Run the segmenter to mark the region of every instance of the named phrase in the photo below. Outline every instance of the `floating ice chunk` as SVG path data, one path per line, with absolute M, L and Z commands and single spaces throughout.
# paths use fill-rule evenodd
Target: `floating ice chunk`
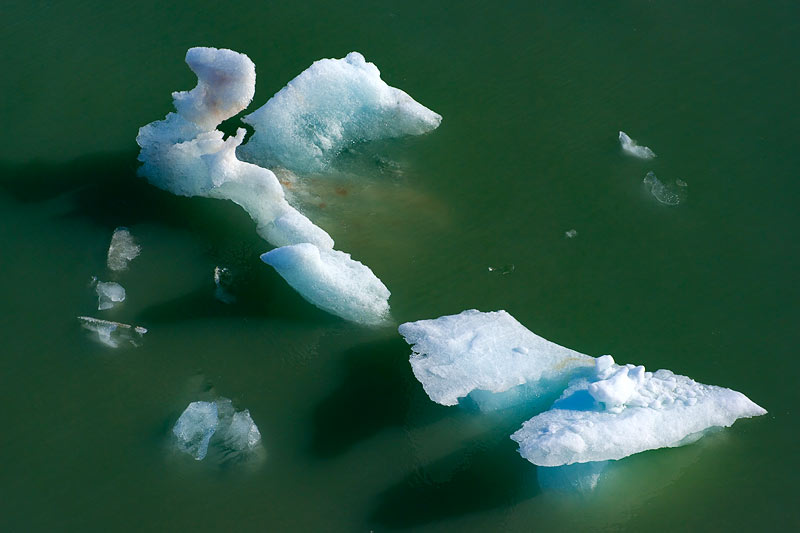
M 667 205 L 674 206 L 678 205 L 686 199 L 687 185 L 683 180 L 677 179 L 674 185 L 666 185 L 658 179 L 654 172 L 649 171 L 643 181 L 646 187 L 657 200 L 662 203 Z
M 322 249 L 308 243 L 304 243 L 275 249 L 262 255 L 261 260 L 270 265 L 296 290 L 309 302 L 322 309 L 350 321 L 366 324 L 378 324 L 388 319 L 389 311 L 388 299 L 391 293 L 368 267 L 352 259 L 349 254 L 334 250 Z
M 644 146 L 640 146 L 624 132 L 620 130 L 619 135 L 619 139 L 623 151 L 635 157 L 643 159 L 651 159 L 657 156 L 650 148 Z
M 117 304 L 125 300 L 126 294 L 125 290 L 119 283 L 113 282 L 107 282 L 97 281 L 96 290 L 98 297 L 98 310 L 104 310 L 112 308 Z
M 495 266 L 489 266 L 487 271 L 498 273 L 502 275 L 506 275 L 514 272 L 515 268 L 515 264 L 507 264 L 509 265 Z
M 109 247 L 107 255 L 107 267 L 113 271 L 121 271 L 127 269 L 128 263 L 139 255 L 141 251 L 141 247 L 135 242 L 129 230 L 123 227 L 119 227 L 114 232 Z
M 134 346 L 138 346 L 138 342 L 148 330 L 144 327 L 136 326 L 84 316 L 79 316 L 78 318 L 81 322 L 83 327 L 88 330 L 96 333 L 99 341 L 107 346 L 114 348 L 119 347 L 120 342 L 128 342 Z
M 246 409 L 242 411 L 234 413 L 230 420 L 229 424 L 220 434 L 224 442 L 225 446 L 234 451 L 244 451 L 255 448 L 260 442 L 261 438 L 260 432 L 251 417 L 249 411 Z
M 232 276 L 229 269 L 217 266 L 214 270 L 214 281 L 216 286 L 215 291 L 215 298 L 220 301 L 227 304 L 234 303 L 236 300 L 235 296 L 229 291 L 232 279 Z
M 517 401 L 561 390 L 575 373 L 594 366 L 594 359 L 541 338 L 524 327 L 505 311 L 487 312 L 468 310 L 457 315 L 445 316 L 436 319 L 405 323 L 399 327 L 399 332 L 412 347 L 410 361 L 414 374 L 432 400 L 443 405 L 456 405 L 459 399 L 469 395 L 480 404 L 481 397 L 499 393 L 510 394 L 508 400 Z M 522 398 L 517 394 L 521 389 L 526 391 Z
M 359 142 L 426 133 L 438 127 L 441 121 L 441 116 L 418 103 L 403 91 L 389 86 L 381 79 L 379 69 L 357 52 L 352 52 L 342 59 L 324 59 L 317 61 L 291 81 L 259 109 L 242 119 L 253 126 L 256 132 L 245 146 L 240 147 L 239 152 L 244 159 L 268 166 L 276 165 L 295 171 L 305 172 L 322 170 L 346 146 Z
M 578 233 L 575 229 L 571 229 L 565 232 L 565 237 L 569 239 L 575 238 L 578 234 Z
M 247 56 L 230 50 L 202 47 L 194 47 L 187 51 L 185 61 L 198 78 L 198 85 L 190 91 L 173 92 L 172 96 L 179 115 L 208 131 L 212 130 L 223 121 L 234 116 L 247 107 L 254 96 L 256 76 L 254 63 Z
M 202 460 L 206 456 L 211 438 L 217 429 L 218 421 L 218 410 L 216 402 L 197 401 L 189 404 L 177 421 L 172 430 L 177 440 L 178 449 L 191 455 L 197 460 Z
M 697 439 L 711 427 L 730 427 L 738 418 L 764 415 L 766 411 L 738 392 L 725 388 L 700 384 L 689 378 L 663 369 L 653 373 L 632 365 L 616 365 L 610 355 L 598 359 L 593 376 L 575 379 L 551 409 L 530 419 L 511 438 L 519 443 L 521 455 L 538 466 L 555 466 L 596 461 L 614 460 L 647 450 L 684 445 Z

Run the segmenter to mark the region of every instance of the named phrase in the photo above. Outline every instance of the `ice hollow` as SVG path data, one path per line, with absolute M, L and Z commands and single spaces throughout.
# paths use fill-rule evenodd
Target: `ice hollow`
M 96 290 L 98 297 L 98 310 L 105 310 L 114 307 L 115 305 L 124 301 L 126 297 L 126 292 L 123 286 L 115 282 L 106 282 L 98 281 L 96 285 Z
M 403 91 L 389 86 L 381 78 L 379 69 L 357 52 L 352 52 L 342 59 L 322 59 L 317 61 L 291 81 L 265 104 L 254 112 L 244 117 L 245 122 L 252 125 L 255 131 L 248 143 L 240 147 L 239 152 L 244 159 L 268 166 L 277 165 L 296 172 L 322 171 L 342 149 L 354 143 L 426 133 L 438 127 L 441 121 L 441 116 L 420 104 Z
M 487 312 L 468 310 L 460 314 L 402 324 L 398 331 L 412 347 L 410 361 L 414 374 L 432 400 L 443 405 L 456 405 L 460 399 L 469 395 L 484 410 L 498 408 L 548 394 L 556 394 L 563 389 L 574 374 L 594 365 L 593 358 L 553 343 L 532 333 L 505 311 Z
M 311 244 L 304 243 L 275 249 L 260 256 L 263 261 L 270 265 L 296 290 L 308 301 L 321 309 L 351 321 L 364 324 L 380 324 L 389 318 L 389 307 L 388 300 L 390 292 L 368 267 L 352 259 L 349 254 L 335 250 L 321 249 Z
M 107 265 L 110 270 L 115 271 L 121 271 L 127 269 L 128 263 L 139 255 L 141 251 L 141 247 L 136 243 L 128 228 L 120 227 L 113 232 L 107 255 Z
M 594 371 L 590 376 L 575 378 L 551 409 L 528 420 L 511 438 L 519 443 L 519 453 L 534 464 L 549 467 L 596 461 L 616 460 L 643 451 L 666 447 L 676 447 L 695 441 L 709 428 L 730 426 L 739 418 L 763 415 L 766 411 L 738 392 L 726 388 L 701 384 L 689 378 L 664 370 L 646 372 L 643 366 L 617 365 L 610 355 L 597 359 Z
M 641 159 L 651 159 L 657 156 L 650 148 L 644 146 L 640 146 L 623 131 L 619 131 L 619 140 L 622 148 L 625 153 Z

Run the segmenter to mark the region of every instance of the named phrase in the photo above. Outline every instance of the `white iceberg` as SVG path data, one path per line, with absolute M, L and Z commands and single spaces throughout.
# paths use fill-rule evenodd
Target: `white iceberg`
M 553 343 L 532 333 L 505 311 L 489 312 L 467 310 L 457 315 L 445 316 L 436 319 L 405 323 L 399 326 L 399 332 L 412 347 L 410 361 L 414 374 L 432 400 L 443 405 L 456 405 L 460 399 L 469 395 L 483 410 L 491 410 L 563 390 L 570 378 L 577 372 L 595 366 L 593 358 Z
M 635 157 L 643 159 L 651 159 L 657 156 L 650 148 L 644 146 L 640 146 L 623 131 L 619 131 L 619 140 L 623 151 Z
M 81 323 L 83 328 L 96 333 L 97 339 L 103 344 L 112 348 L 118 348 L 121 342 L 127 342 L 134 346 L 139 346 L 138 341 L 147 333 L 147 329 L 141 326 L 137 326 L 85 316 L 79 316 L 78 319 Z
M 230 399 L 220 398 L 210 402 L 204 401 L 191 402 L 173 427 L 173 433 L 177 440 L 178 449 L 193 456 L 197 461 L 205 458 L 211 445 L 220 449 L 226 461 L 238 457 L 257 448 L 261 441 L 260 431 L 253 421 L 248 410 L 236 411 Z
M 661 203 L 666 205 L 675 206 L 686 200 L 688 184 L 682 180 L 677 179 L 673 185 L 665 185 L 656 175 L 653 171 L 649 171 L 643 180 L 645 186 L 653 196 Z
M 141 251 L 141 247 L 136 243 L 128 229 L 123 227 L 118 227 L 113 233 L 107 254 L 107 265 L 110 270 L 115 271 L 121 271 L 127 269 L 128 263 L 139 255 Z
M 238 160 L 235 151 L 244 139 L 245 129 L 239 128 L 235 136 L 224 139 L 224 134 L 215 128 L 220 122 L 237 114 L 249 104 L 254 91 L 255 75 L 253 64 L 246 55 L 229 50 L 209 48 L 192 48 L 187 53 L 186 61 L 198 76 L 198 85 L 193 91 L 172 93 L 177 113 L 169 113 L 164 120 L 154 122 L 140 128 L 136 141 L 141 148 L 139 159 L 143 164 L 139 171 L 151 184 L 178 195 L 207 197 L 231 200 L 244 208 L 256 223 L 258 233 L 275 246 L 305 242 L 310 242 L 322 248 L 333 248 L 333 241 L 329 235 L 288 204 L 278 180 L 270 170 Z
M 205 459 L 208 449 L 209 443 L 217 428 L 218 422 L 218 410 L 216 402 L 197 401 L 190 403 L 181 415 L 174 426 L 172 431 L 177 440 L 177 445 L 180 450 L 191 455 L 197 460 Z
M 308 301 L 321 309 L 351 321 L 364 324 L 380 324 L 388 319 L 390 292 L 368 267 L 352 259 L 349 254 L 334 250 L 321 249 L 311 244 L 306 243 L 277 248 L 260 256 L 263 261 L 270 265 L 296 290 Z
M 380 77 L 380 70 L 357 52 L 352 52 L 342 59 L 321 59 L 302 72 L 258 110 L 244 117 L 244 121 L 254 127 L 255 133 L 246 145 L 240 146 L 239 153 L 244 159 L 268 166 L 280 166 L 293 171 L 306 172 L 323 170 L 342 149 L 354 143 L 426 133 L 439 126 L 442 117 L 414 100 L 407 93 L 386 84 Z
M 597 461 L 616 460 L 643 451 L 666 447 L 676 447 L 695 441 L 711 428 L 730 426 L 739 418 L 763 415 L 766 411 L 738 392 L 725 388 L 701 384 L 666 370 L 648 372 L 641 366 L 615 364 L 611 355 L 597 358 L 593 375 L 575 379 L 551 409 L 530 419 L 511 438 L 519 443 L 519 453 L 534 464 L 541 466 L 556 466 Z
M 105 310 L 114 307 L 116 304 L 124 301 L 126 297 L 126 292 L 123 286 L 115 282 L 106 282 L 98 281 L 96 285 L 96 290 L 98 297 L 98 310 Z

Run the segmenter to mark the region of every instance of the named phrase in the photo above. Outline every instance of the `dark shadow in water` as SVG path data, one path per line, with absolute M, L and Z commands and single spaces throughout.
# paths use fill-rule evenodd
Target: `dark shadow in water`
M 412 374 L 408 361 L 410 348 L 401 337 L 397 336 L 361 345 L 348 351 L 344 356 L 344 377 L 337 388 L 317 406 L 313 415 L 313 433 L 311 451 L 316 457 L 329 458 L 344 453 L 357 443 L 371 437 L 386 428 L 408 425 L 409 408 L 416 395 L 426 396 Z M 445 416 L 447 409 L 434 404 L 425 397 L 420 403 L 431 408 L 424 413 L 415 412 L 415 416 Z
M 432 463 L 415 469 L 401 482 L 380 494 L 369 521 L 382 528 L 412 528 L 449 518 L 513 505 L 536 496 L 540 492 L 534 467 L 521 458 L 516 451 L 516 444 L 500 431 L 493 431 L 484 439 L 476 440 L 467 447 Z

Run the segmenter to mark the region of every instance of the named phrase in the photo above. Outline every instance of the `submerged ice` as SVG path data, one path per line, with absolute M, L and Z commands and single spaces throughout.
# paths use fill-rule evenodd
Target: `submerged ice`
M 549 411 L 539 414 L 523 424 L 522 428 L 510 437 L 519 443 L 519 454 L 538 466 L 556 466 L 597 461 L 614 460 L 647 450 L 685 445 L 701 437 L 704 431 L 714 427 L 729 427 L 739 418 L 763 415 L 766 411 L 738 392 L 726 388 L 701 384 L 666 370 L 646 372 L 643 366 L 617 365 L 610 355 L 597 358 L 593 374 L 588 377 L 575 378 Z
M 198 401 L 190 403 L 175 423 L 172 432 L 175 438 L 177 448 L 198 460 L 205 459 L 210 445 L 216 441 L 228 455 L 247 452 L 256 448 L 260 443 L 261 435 L 248 410 L 236 411 L 228 398 L 219 398 L 213 401 Z
M 254 127 L 255 132 L 251 140 L 239 150 L 244 159 L 271 166 L 276 165 L 297 172 L 322 171 L 344 147 L 359 142 L 427 133 L 439 126 L 442 117 L 419 103 L 402 90 L 391 87 L 382 80 L 378 68 L 357 52 L 351 52 L 343 59 L 321 59 L 302 72 L 258 110 L 246 116 L 243 120 Z
M 659 202 L 666 205 L 675 206 L 685 201 L 687 194 L 687 184 L 678 178 L 673 185 L 665 185 L 656 175 L 653 171 L 649 171 L 643 180 L 644 185 Z
M 141 339 L 147 333 L 147 329 L 143 327 L 137 326 L 85 316 L 79 316 L 78 318 L 83 328 L 96 334 L 98 341 L 107 346 L 113 348 L 119 347 L 121 343 L 128 343 L 134 346 L 138 346 Z
M 119 227 L 113 233 L 107 254 L 107 265 L 110 270 L 115 271 L 121 271 L 127 269 L 128 263 L 139 255 L 141 251 L 140 247 L 135 241 L 129 230 L 123 227 Z
M 436 319 L 405 323 L 399 327 L 399 332 L 412 347 L 410 361 L 414 374 L 432 400 L 443 405 L 456 405 L 460 399 L 469 395 L 485 410 L 499 407 L 562 390 L 574 373 L 593 366 L 593 358 L 553 343 L 532 333 L 505 311 L 487 312 L 468 310 L 457 315 L 445 316 Z
M 261 259 L 272 267 L 296 290 L 308 301 L 321 309 L 351 321 L 366 324 L 378 324 L 389 318 L 389 307 L 388 300 L 390 292 L 368 267 L 353 259 L 346 253 L 334 250 L 321 249 L 306 243 L 278 248 L 262 255 Z
M 650 148 L 644 146 L 640 146 L 623 131 L 619 131 L 619 141 L 624 152 L 635 157 L 643 159 L 651 159 L 657 156 Z

